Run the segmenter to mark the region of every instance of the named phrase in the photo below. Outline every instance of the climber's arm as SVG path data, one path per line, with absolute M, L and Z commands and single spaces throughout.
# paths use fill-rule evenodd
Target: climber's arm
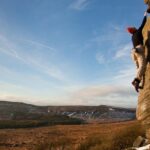
M 144 54 L 141 54 L 139 58 L 138 57 L 139 63 L 140 64 L 137 72 L 137 77 L 140 81 L 141 80 L 145 72 L 146 64 L 146 60 Z
M 137 70 L 139 68 L 139 64 L 138 61 L 135 61 L 136 66 Z
M 146 23 L 147 19 L 147 11 L 146 13 L 145 11 L 144 16 L 141 26 L 140 25 L 139 30 L 141 30 L 142 31 Z
M 131 57 L 135 64 L 138 70 L 139 67 L 139 64 L 137 58 L 135 54 L 136 49 L 133 49 L 131 53 Z

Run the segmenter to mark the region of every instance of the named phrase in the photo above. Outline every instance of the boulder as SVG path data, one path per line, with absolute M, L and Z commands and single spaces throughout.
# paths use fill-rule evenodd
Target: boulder
M 133 146 L 134 147 L 139 147 L 143 145 L 145 141 L 145 138 L 141 137 L 143 136 L 138 136 L 136 140 L 134 141 Z
M 146 136 L 149 140 L 149 144 L 150 142 L 150 129 L 149 127 L 146 131 Z
M 150 150 L 150 144 L 142 147 L 136 148 L 136 150 Z
M 148 18 L 147 22 L 143 30 L 144 41 L 145 45 L 145 55 L 147 59 L 147 64 L 145 74 L 143 78 L 142 88 L 139 93 L 138 99 L 138 103 L 136 111 L 136 116 L 138 121 L 139 119 L 146 128 L 148 132 L 149 128 L 150 130 L 150 18 Z M 146 137 L 150 139 L 149 135 L 147 133 L 148 137 Z

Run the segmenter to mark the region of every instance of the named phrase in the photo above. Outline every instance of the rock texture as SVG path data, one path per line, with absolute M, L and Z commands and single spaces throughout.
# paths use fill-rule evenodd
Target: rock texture
M 133 145 L 133 147 L 127 148 L 124 150 L 150 150 L 150 145 L 148 140 L 140 136 L 138 137 L 137 138 L 134 142 Z
M 145 74 L 143 78 L 143 86 L 142 84 L 143 89 L 141 89 L 139 95 L 138 100 L 138 104 L 136 112 L 137 119 L 139 120 L 145 125 L 147 134 L 147 138 L 150 139 L 150 17 L 149 17 L 145 26 L 143 30 L 144 41 L 145 43 L 145 53 L 147 60 L 147 64 Z
M 144 3 L 147 4 L 149 3 L 149 0 L 144 0 Z
M 150 0 L 144 0 L 145 4 L 146 4 L 150 5 Z
M 145 144 L 145 140 L 142 136 L 138 136 L 140 137 L 136 137 L 138 138 L 134 141 L 133 146 L 134 147 L 138 147 L 143 146 L 144 142 Z

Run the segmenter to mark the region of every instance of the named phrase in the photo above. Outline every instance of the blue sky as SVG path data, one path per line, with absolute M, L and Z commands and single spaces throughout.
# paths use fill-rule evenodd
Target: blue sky
M 117 0 L 112 1 L 108 0 L 103 1 L 97 0 L 23 0 L 0 0 L 0 86 L 0 100 L 19 101 L 39 105 L 101 105 L 101 104 L 126 107 L 135 107 L 137 102 L 137 94 L 131 86 L 131 82 L 135 75 L 135 67 L 130 56 L 130 50 L 132 47 L 130 37 L 126 31 L 126 27 L 131 25 L 135 26 L 139 26 L 143 17 L 144 11 L 147 8 L 142 0 L 123 1 Z

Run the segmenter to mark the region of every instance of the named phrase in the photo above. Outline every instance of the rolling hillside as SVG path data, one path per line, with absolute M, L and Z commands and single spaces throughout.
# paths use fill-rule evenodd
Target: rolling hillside
M 81 119 L 88 122 L 99 121 L 99 122 L 106 121 L 118 121 L 131 120 L 135 118 L 135 109 L 118 108 L 118 107 L 107 106 L 103 105 L 99 106 L 37 106 L 23 103 L 13 102 L 0 101 L 0 120 L 12 120 L 31 119 L 37 119 L 42 117 L 51 116 L 67 116 L 71 118 L 76 118 Z

